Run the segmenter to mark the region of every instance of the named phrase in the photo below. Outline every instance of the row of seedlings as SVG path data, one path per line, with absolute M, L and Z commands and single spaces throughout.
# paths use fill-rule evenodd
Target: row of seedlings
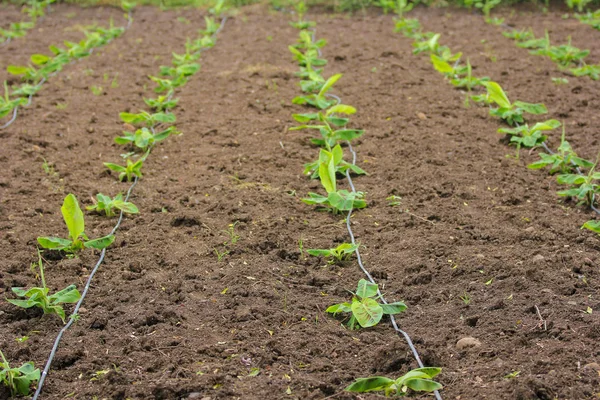
M 437 71 L 443 74 L 452 85 L 466 91 L 465 103 L 472 101 L 489 106 L 489 114 L 500 118 L 508 127 L 499 127 L 498 132 L 508 136 L 510 145 L 516 145 L 517 151 L 515 158 L 519 158 L 519 149 L 524 148 L 532 149 L 541 147 L 546 151 L 539 153 L 540 160 L 528 165 L 528 169 L 540 169 L 549 168 L 550 175 L 558 174 L 556 183 L 569 186 L 569 189 L 558 191 L 559 196 L 573 199 L 579 204 L 584 204 L 598 214 L 596 196 L 600 194 L 600 172 L 595 171 L 599 158 L 594 162 L 579 157 L 565 138 L 565 129 L 563 125 L 560 143 L 556 151 L 551 150 L 547 144 L 548 132 L 558 128 L 562 125 L 557 119 L 551 119 L 537 123 L 530 127 L 525 121 L 524 114 L 541 115 L 549 113 L 544 104 L 519 101 L 510 101 L 507 95 L 500 85 L 486 77 L 477 77 L 472 74 L 472 68 L 468 60 L 465 65 L 460 63 L 461 53 L 453 54 L 449 48 L 439 44 L 440 34 L 432 32 L 423 32 L 418 19 L 408 19 L 403 16 L 404 9 L 400 8 L 396 11 L 399 16 L 396 20 L 396 30 L 413 40 L 413 54 L 429 53 L 432 64 Z M 582 226 L 600 234 L 600 220 L 590 220 Z M 482 89 L 485 91 L 473 94 L 476 89 Z
M 326 43 L 325 39 L 315 40 L 314 22 L 304 21 L 303 14 L 299 12 L 299 20 L 291 24 L 300 30 L 298 42 L 289 48 L 300 68 L 297 74 L 303 94 L 294 98 L 293 104 L 314 108 L 316 112 L 293 114 L 294 120 L 300 124 L 289 130 L 309 130 L 318 132 L 317 137 L 311 139 L 311 143 L 319 147 L 318 159 L 304 165 L 304 173 L 312 179 L 319 179 L 326 194 L 310 193 L 301 201 L 333 213 L 345 215 L 350 241 L 330 249 L 308 249 L 307 254 L 326 258 L 331 262 L 347 260 L 352 254 L 356 255 L 359 265 L 367 279 L 360 279 L 350 301 L 332 305 L 325 310 L 333 315 L 341 313 L 349 315 L 347 325 L 349 329 L 369 328 L 378 324 L 385 315 L 389 315 L 395 329 L 406 338 L 420 366 L 395 379 L 379 376 L 357 379 L 344 390 L 358 393 L 380 391 L 390 394 L 405 395 L 408 390 L 434 393 L 440 399 L 438 390 L 443 387 L 432 379 L 441 372 L 441 368 L 428 368 L 423 366 L 409 336 L 398 328 L 394 315 L 405 311 L 407 307 L 403 302 L 387 303 L 372 276 L 363 265 L 359 249 L 361 245 L 356 242 L 351 226 L 352 210 L 368 207 L 363 192 L 356 191 L 350 174 L 361 175 L 367 173 L 356 165 L 356 153 L 350 143 L 364 134 L 363 130 L 349 128 L 350 115 L 357 113 L 354 107 L 343 103 L 339 97 L 331 93 L 332 86 L 343 76 L 337 73 L 325 80 L 322 68 L 328 63 L 321 55 L 321 49 Z M 350 190 L 338 189 L 338 177 L 346 178 Z M 344 144 L 351 154 L 351 162 L 344 160 Z
M 15 87 L 9 88 L 8 83 L 4 81 L 4 97 L 0 97 L 0 120 L 10 116 L 10 120 L 0 126 L 0 130 L 6 128 L 16 120 L 19 107 L 26 107 L 30 105 L 33 97 L 47 80 L 58 73 L 67 65 L 92 54 L 95 49 L 102 47 L 119 37 L 130 27 L 132 20 L 131 14 L 132 6 L 125 3 L 121 6 L 128 12 L 126 16 L 128 23 L 123 27 L 114 27 L 112 20 L 107 28 L 94 26 L 82 29 L 86 38 L 77 43 L 65 41 L 64 48 L 52 45 L 48 47 L 53 55 L 33 54 L 30 58 L 31 64 L 24 66 L 8 65 L 7 72 L 12 75 L 21 76 L 23 83 Z
M 518 47 L 528 49 L 530 54 L 546 57 L 556 63 L 560 70 L 568 72 L 576 77 L 587 76 L 594 80 L 600 79 L 600 64 L 586 64 L 585 59 L 589 54 L 590 50 L 582 50 L 571 45 L 571 38 L 568 39 L 568 43 L 556 46 L 551 44 L 550 37 L 546 29 L 544 37 L 536 38 L 531 28 L 522 30 L 510 29 L 501 33 L 506 37 L 514 40 Z
M 4 45 L 9 43 L 12 40 L 23 37 L 27 34 L 28 31 L 34 28 L 38 19 L 44 16 L 47 8 L 57 0 L 29 0 L 23 5 L 22 12 L 28 16 L 29 21 L 24 21 L 11 23 L 8 28 L 0 28 L 0 44 Z
M 123 219 L 125 213 L 135 214 L 140 211 L 129 199 L 136 184 L 142 177 L 142 166 L 156 144 L 173 134 L 181 134 L 173 125 L 176 119 L 172 111 L 177 105 L 178 99 L 174 97 L 176 88 L 183 86 L 200 68 L 198 61 L 202 52 L 215 45 L 217 35 L 226 20 L 217 23 L 214 17 L 205 17 L 206 28 L 200 31 L 199 38 L 186 41 L 185 52 L 181 54 L 173 53 L 172 65 L 160 67 L 160 74 L 149 78 L 156 83 L 156 97 L 143 99 L 150 108 L 151 112 L 142 111 L 136 114 L 120 113 L 121 121 L 140 127 L 134 132 L 126 132 L 121 136 L 115 138 L 116 143 L 126 146 L 130 152 L 126 154 L 126 165 L 103 163 L 110 170 L 118 172 L 118 180 L 131 182 L 124 196 L 121 192 L 114 197 L 99 193 L 94 204 L 86 209 L 110 217 L 118 217 L 116 224 L 108 235 L 98 238 L 90 239 L 85 232 L 84 215 L 74 194 L 69 194 L 65 197 L 61 210 L 68 233 L 68 238 L 54 237 L 38 237 L 37 242 L 44 251 L 54 251 L 71 258 L 85 249 L 95 249 L 101 251 L 97 262 L 88 277 L 84 289 L 80 294 L 75 285 L 70 285 L 64 289 L 52 294 L 46 284 L 42 254 L 42 250 L 38 249 L 38 262 L 34 265 L 43 287 L 26 288 L 11 288 L 17 299 L 6 299 L 15 306 L 24 308 L 39 307 L 46 314 L 57 314 L 65 324 L 57 335 L 43 372 L 36 368 L 32 362 L 27 362 L 16 368 L 11 367 L 4 354 L 0 351 L 0 381 L 9 388 L 13 395 L 28 395 L 32 385 L 38 382 L 33 400 L 38 398 L 63 335 L 79 318 L 79 311 L 95 275 L 104 259 L 108 247 L 114 242 L 116 233 Z M 73 311 L 67 318 L 63 305 L 75 302 Z M 224 10 L 222 1 L 212 11 L 218 18 Z
M 588 25 L 595 29 L 600 31 L 600 10 L 597 10 L 593 12 L 589 11 L 585 14 L 575 14 L 575 18 L 577 18 L 580 22 Z

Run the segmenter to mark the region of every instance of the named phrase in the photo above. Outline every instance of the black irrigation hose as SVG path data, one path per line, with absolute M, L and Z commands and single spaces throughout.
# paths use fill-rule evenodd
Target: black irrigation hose
M 49 372 L 52 363 L 64 334 L 78 318 L 77 319 L 78 312 L 88 292 L 94 277 L 100 266 L 104 260 L 106 253 L 106 247 L 101 252 L 98 260 L 91 272 L 88 278 L 84 289 L 79 300 L 76 305 L 66 325 L 63 326 L 56 337 L 51 351 L 42 373 L 32 400 L 38 400 L 40 395 L 46 378 Z M 119 228 L 124 216 L 124 212 L 122 209 L 115 225 L 111 231 L 110 235 L 114 235 Z M 133 182 L 128 190 L 124 201 L 127 202 L 130 197 L 132 192 L 138 181 L 138 177 L 135 177 Z M 221 22 L 219 27 L 212 36 L 213 39 L 221 30 L 227 18 L 228 17 L 224 17 Z M 151 131 L 155 134 L 154 130 L 155 126 L 151 126 Z
M 424 369 L 424 365 L 413 342 L 408 333 L 399 327 L 393 314 L 389 315 L 392 326 L 396 332 L 402 335 L 406 341 L 419 367 Z M 378 297 L 384 304 L 388 304 L 372 275 L 363 264 L 361 255 L 358 246 L 355 251 L 359 267 L 371 283 L 378 286 L 377 293 Z M 351 241 L 352 245 L 356 245 L 355 236 L 351 226 L 351 218 L 353 211 L 352 205 L 346 217 L 346 225 Z M 350 186 L 352 193 L 356 194 L 357 192 L 350 174 L 350 167 L 346 171 L 346 177 Z M 348 147 L 352 155 L 352 165 L 356 165 L 357 155 L 349 140 L 347 143 Z M 327 96 L 335 99 L 341 105 L 341 98 L 336 95 L 328 93 Z M 434 394 L 437 400 L 443 400 L 438 390 L 434 390 Z
M 38 383 L 37 388 L 32 400 L 37 400 L 42 391 L 43 385 L 57 351 L 63 335 L 77 319 L 76 316 L 88 292 L 94 277 L 105 257 L 106 251 L 105 247 L 101 252 L 98 260 L 91 272 L 88 278 L 84 289 L 79 300 L 70 316 L 68 323 L 60 330 L 55 340 L 47 361 Z M 125 212 L 121 210 L 118 221 L 109 234 L 114 235 L 121 223 Z M 132 191 L 138 181 L 137 176 L 128 190 L 124 200 L 126 203 L 129 199 Z

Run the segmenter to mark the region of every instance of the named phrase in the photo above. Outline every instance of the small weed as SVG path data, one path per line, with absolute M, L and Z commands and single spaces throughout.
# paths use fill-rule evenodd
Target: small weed
M 96 96 L 99 96 L 103 94 L 103 88 L 100 86 L 91 86 L 90 89 L 92 93 Z

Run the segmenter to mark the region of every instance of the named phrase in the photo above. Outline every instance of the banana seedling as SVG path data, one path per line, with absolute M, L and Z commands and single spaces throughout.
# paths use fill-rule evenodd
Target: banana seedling
M 587 64 L 580 67 L 568 69 L 575 77 L 588 76 L 593 80 L 600 80 L 600 65 L 587 65 Z
M 441 34 L 434 34 L 433 36 L 422 41 L 413 43 L 413 54 L 419 54 L 424 52 L 428 52 L 437 56 L 442 60 L 446 62 L 454 62 L 458 61 L 461 57 L 463 53 L 452 54 L 451 50 L 446 46 L 439 46 L 439 39 Z
M 422 28 L 420 22 L 416 19 L 409 19 L 401 17 L 395 20 L 395 32 L 400 32 L 405 36 L 411 38 L 415 40 L 422 40 L 428 36 L 429 38 L 434 35 L 430 32 L 422 33 Z
M 140 113 L 135 114 L 123 112 L 119 114 L 120 117 L 123 122 L 135 125 L 145 125 L 148 127 L 154 126 L 160 123 L 170 124 L 176 122 L 176 118 L 174 114 L 161 112 L 151 114 L 142 110 Z
M 577 200 L 579 204 L 584 204 L 590 206 L 594 206 L 595 195 L 599 192 L 600 186 L 597 181 L 600 180 L 600 172 L 594 172 L 598 162 L 598 157 L 596 162 L 590 169 L 587 175 L 573 174 L 562 174 L 557 176 L 557 183 L 574 186 L 573 188 L 557 192 L 559 196 L 573 198 Z
M 296 97 L 292 101 L 293 104 L 297 104 L 301 105 L 308 104 L 314 107 L 322 110 L 332 106 L 337 102 L 335 99 L 327 99 L 326 96 L 327 93 L 331 88 L 342 76 L 342 74 L 336 74 L 331 77 L 323 84 L 321 88 L 317 94 L 310 94 Z
M 547 107 L 543 104 L 537 104 L 518 101 L 511 103 L 503 89 L 498 83 L 491 81 L 488 82 L 484 82 L 483 84 L 487 89 L 487 102 L 494 103 L 500 107 L 496 108 L 490 108 L 490 115 L 499 117 L 509 125 L 513 126 L 524 122 L 523 113 L 526 112 L 535 115 L 547 114 Z
M 565 128 L 563 124 L 561 143 L 556 153 L 552 154 L 543 153 L 539 153 L 540 160 L 528 165 L 528 169 L 541 169 L 549 166 L 550 168 L 549 174 L 554 174 L 558 172 L 565 174 L 571 173 L 576 167 L 588 169 L 593 167 L 594 163 L 577 156 L 569 143 L 565 138 Z
M 150 79 L 157 84 L 157 87 L 154 89 L 155 93 L 170 92 L 176 88 L 182 86 L 187 83 L 188 80 L 186 76 L 180 75 L 173 79 L 154 77 L 156 76 L 149 76 Z
M 526 124 L 513 128 L 499 128 L 497 132 L 506 134 L 510 136 L 510 143 L 517 145 L 517 153 L 516 157 L 518 160 L 519 154 L 520 147 L 532 148 L 540 145 L 547 140 L 547 136 L 542 133 L 559 127 L 562 124 L 556 120 L 552 119 L 543 122 L 537 123 L 531 128 Z
M 119 180 L 122 181 L 126 178 L 129 183 L 135 178 L 142 179 L 142 174 L 141 169 L 145 160 L 149 153 L 148 150 L 143 157 L 138 160 L 134 162 L 129 158 L 127 158 L 125 167 L 117 164 L 104 162 L 104 165 L 110 170 L 118 173 Z
M 360 244 L 343 243 L 335 248 L 329 249 L 307 249 L 306 252 L 313 256 L 319 257 L 323 257 L 328 259 L 328 264 L 341 263 L 348 260 L 355 251 L 359 248 Z
M 327 308 L 326 312 L 331 314 L 346 313 L 352 313 L 347 325 L 352 330 L 370 327 L 377 325 L 384 315 L 391 315 L 400 313 L 406 310 L 407 306 L 402 302 L 397 302 L 385 304 L 379 303 L 375 299 L 378 295 L 378 285 L 370 282 L 364 279 L 359 280 L 356 291 L 353 295 L 351 302 L 346 302 L 333 305 Z
M 330 152 L 321 148 L 318 170 L 320 181 L 327 192 L 327 196 L 323 196 L 316 193 L 308 193 L 309 197 L 301 200 L 308 205 L 317 205 L 323 207 L 335 213 L 342 211 L 347 211 L 366 207 L 366 202 L 363 198 L 365 193 L 359 192 L 350 192 L 346 190 L 337 190 L 336 173 L 336 166 L 341 163 L 342 154 L 341 147 L 336 147 L 334 151 Z
M 157 143 L 167 138 L 171 135 L 177 135 L 182 134 L 173 126 L 172 126 L 160 132 L 154 134 L 152 130 L 145 127 L 138 129 L 134 132 L 123 131 L 123 136 L 115 138 L 115 142 L 122 145 L 133 144 L 137 147 L 145 151 L 146 151 Z
M 362 393 L 383 391 L 386 396 L 394 395 L 399 396 L 404 396 L 408 393 L 408 389 L 417 392 L 432 392 L 442 389 L 442 385 L 437 382 L 433 381 L 434 377 L 441 373 L 441 368 L 429 367 L 414 369 L 402 376 L 396 379 L 392 379 L 385 377 L 377 376 L 366 378 L 359 378 L 344 390 L 357 393 Z
M 298 122 L 305 124 L 312 121 L 321 122 L 321 124 L 302 125 L 288 129 L 291 130 L 300 130 L 305 129 L 318 130 L 323 138 L 317 139 L 311 139 L 311 143 L 325 148 L 331 150 L 339 141 L 351 141 L 363 135 L 364 131 L 359 129 L 346 129 L 345 125 L 349 122 L 349 118 L 341 118 L 335 114 L 341 114 L 350 115 L 356 112 L 355 108 L 348 105 L 339 104 L 329 108 L 325 113 L 321 112 L 304 114 L 294 114 L 293 117 Z
M 19 106 L 28 103 L 26 98 L 19 97 L 11 99 L 7 83 L 5 80 L 4 85 L 4 90 L 5 92 L 3 97 L 0 97 L 0 119 L 5 117 L 11 113 L 12 113 L 15 108 Z
M 98 193 L 95 200 L 93 198 L 94 204 L 86 207 L 86 210 L 91 211 L 103 212 L 109 217 L 116 215 L 114 209 L 120 210 L 124 213 L 136 214 L 140 212 L 137 207 L 133 203 L 124 201 L 122 193 L 117 194 L 114 198 Z
M 114 235 L 109 235 L 96 239 L 90 240 L 84 232 L 85 228 L 83 213 L 76 198 L 72 193 L 65 197 L 61 210 L 63 218 L 69 232 L 68 239 L 56 237 L 38 237 L 37 241 L 43 248 L 53 250 L 61 250 L 67 253 L 75 253 L 85 248 L 103 249 L 109 246 L 115 239 Z
M 20 395 L 26 396 L 29 395 L 30 389 L 33 383 L 39 381 L 40 377 L 40 370 L 36 369 L 33 362 L 27 362 L 18 368 L 11 368 L 2 351 L 0 351 L 0 355 L 2 359 L 0 363 L 0 381 L 4 386 L 8 387 L 11 393 L 11 396 Z
M 66 316 L 62 304 L 77 303 L 81 296 L 75 285 L 70 285 L 63 289 L 49 296 L 49 288 L 47 288 L 44 273 L 43 263 L 41 255 L 41 251 L 38 250 L 38 262 L 39 274 L 42 284 L 41 288 L 36 287 L 29 289 L 12 287 L 12 292 L 19 297 L 27 298 L 26 300 L 20 299 L 7 299 L 8 302 L 19 307 L 24 308 L 38 307 L 42 309 L 45 314 L 55 314 L 59 316 L 64 324 Z M 33 271 L 36 266 L 35 262 L 32 266 Z
M 169 91 L 166 95 L 161 95 L 154 99 L 150 98 L 144 98 L 145 103 L 150 107 L 154 109 L 159 112 L 164 112 L 170 109 L 175 108 L 177 104 L 179 99 L 172 99 L 173 91 Z

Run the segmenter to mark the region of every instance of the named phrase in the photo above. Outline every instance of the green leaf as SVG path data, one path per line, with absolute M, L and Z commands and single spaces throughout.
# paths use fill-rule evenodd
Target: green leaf
M 33 63 L 37 65 L 41 65 L 46 64 L 49 60 L 50 62 L 51 58 L 45 55 L 41 54 L 33 54 L 30 58 Z
M 325 82 L 318 95 L 318 97 L 322 97 L 342 76 L 342 74 L 336 74 L 331 77 Z
M 336 314 L 341 312 L 345 312 L 345 313 L 353 311 L 351 309 L 351 304 L 346 302 L 338 304 L 335 304 L 329 307 L 325 310 L 328 313 Z
M 348 386 L 345 390 L 350 392 L 363 393 L 375 391 L 380 391 L 384 390 L 389 387 L 395 383 L 395 381 L 386 377 L 376 376 L 375 377 L 363 378 L 358 378 L 355 382 Z
M 329 256 L 331 255 L 331 251 L 327 249 L 307 249 L 306 251 L 309 255 L 316 256 Z
M 70 285 L 64 289 L 53 294 L 53 295 L 49 296 L 49 300 L 50 300 L 52 304 L 71 303 L 76 303 L 81 297 L 81 295 L 77 289 L 75 285 Z
M 499 84 L 493 81 L 492 81 L 482 83 L 487 88 L 488 92 L 489 98 L 497 104 L 502 108 L 506 108 L 508 109 L 513 108 L 506 94 L 502 88 Z
M 407 309 L 407 306 L 402 302 L 393 302 L 395 303 L 384 304 L 380 304 L 383 310 L 383 313 L 388 315 L 401 313 Z
M 364 279 L 360 279 L 357 286 L 356 295 L 360 298 L 366 298 L 373 297 L 377 295 L 378 287 L 378 285 L 370 282 Z
M 531 131 L 545 131 L 552 130 L 561 126 L 561 123 L 557 120 L 553 119 L 542 122 L 536 123 L 531 129 Z
M 79 206 L 78 202 L 76 198 L 73 194 L 70 194 L 65 197 L 61 210 L 64 220 L 69 232 L 69 236 L 73 241 L 77 241 L 84 232 L 84 220 L 83 213 Z
M 55 237 L 38 237 L 37 240 L 40 245 L 41 246 L 46 249 L 57 250 L 62 250 L 71 247 L 73 241 L 66 239 Z
M 375 326 L 381 319 L 383 315 L 383 310 L 379 303 L 373 299 L 369 298 L 364 298 L 359 301 L 355 299 L 352 303 L 352 311 L 354 316 L 359 324 L 364 328 Z
M 87 248 L 92 248 L 96 249 L 101 250 L 109 246 L 113 243 L 115 239 L 115 235 L 110 235 L 96 239 L 84 242 L 84 246 Z
M 415 391 L 431 392 L 442 389 L 443 387 L 442 385 L 434 381 L 427 379 L 416 378 L 410 379 L 405 381 L 404 384 L 411 389 Z
M 330 108 L 326 111 L 327 116 L 334 113 L 351 115 L 356 113 L 356 109 L 354 107 L 347 105 L 339 104 Z
M 7 68 L 7 72 L 13 75 L 21 75 L 26 74 L 29 68 L 24 66 L 20 66 L 10 65 Z
M 546 106 L 543 104 L 536 104 L 523 102 L 519 101 L 515 101 L 514 106 L 523 109 L 524 111 L 534 115 L 546 114 L 548 112 Z
M 582 227 L 582 229 L 584 228 L 594 232 L 600 234 L 600 220 L 589 220 L 591 221 L 587 221 Z
M 451 74 L 454 72 L 454 68 L 440 57 L 432 53 L 430 55 L 431 61 L 435 69 L 439 72 L 443 74 Z

